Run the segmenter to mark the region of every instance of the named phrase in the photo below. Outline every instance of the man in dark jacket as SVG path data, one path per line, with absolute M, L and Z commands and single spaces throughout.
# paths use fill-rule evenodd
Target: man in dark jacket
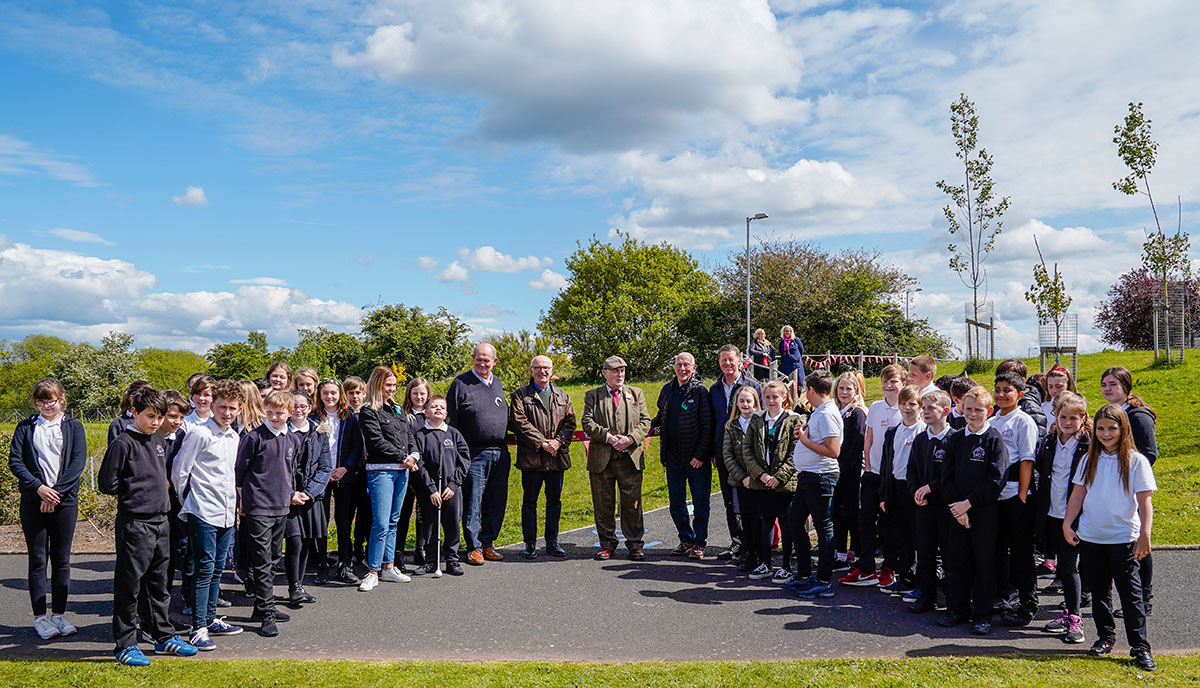
M 710 396 L 696 372 L 695 360 L 692 354 L 683 352 L 676 356 L 674 366 L 676 378 L 662 387 L 657 403 L 658 411 L 650 426 L 661 435 L 660 458 L 665 468 L 670 505 L 669 510 L 678 531 L 680 543 L 671 553 L 676 556 L 686 554 L 693 559 L 703 559 L 707 537 L 712 467 L 713 419 Z M 692 496 L 693 514 L 690 520 L 687 508 L 688 491 Z
M 566 552 L 558 545 L 558 538 L 564 471 L 570 467 L 570 445 L 576 425 L 576 417 L 569 394 L 552 384 L 553 362 L 548 356 L 536 356 L 530 361 L 531 382 L 513 392 L 509 409 L 509 426 L 517 441 L 516 465 L 522 472 L 522 501 L 521 522 L 525 546 L 524 556 L 528 559 L 536 558 L 537 520 L 537 503 L 544 484 L 546 494 L 546 510 L 544 531 L 546 551 L 553 556 L 564 557 Z
M 718 554 L 720 560 L 742 555 L 742 526 L 740 517 L 734 510 L 734 487 L 729 482 L 729 473 L 725 465 L 722 448 L 726 424 L 732 411 L 737 393 L 744 386 L 749 386 L 756 390 L 761 400 L 762 389 L 759 383 L 740 369 L 741 353 L 735 345 L 727 344 L 718 351 L 718 362 L 722 375 L 709 389 L 714 422 L 714 451 L 719 482 L 722 495 L 731 542 L 731 548 Z

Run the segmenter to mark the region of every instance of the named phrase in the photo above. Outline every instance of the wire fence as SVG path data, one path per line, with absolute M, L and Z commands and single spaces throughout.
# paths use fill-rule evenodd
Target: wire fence
M 98 409 L 78 411 L 73 409 L 67 409 L 67 415 L 83 422 L 109 422 L 120 414 L 118 409 Z M 14 424 L 26 419 L 38 412 L 33 407 L 19 409 L 0 409 L 0 424 Z

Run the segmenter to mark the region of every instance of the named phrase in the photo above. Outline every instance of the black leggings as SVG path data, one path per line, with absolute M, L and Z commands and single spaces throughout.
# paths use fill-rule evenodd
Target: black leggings
M 861 458 L 857 461 L 851 461 L 841 467 L 841 472 L 835 488 L 833 509 L 834 541 L 836 551 L 843 553 L 847 552 L 847 541 L 849 541 L 848 549 L 861 556 L 861 546 L 859 542 L 859 495 L 861 472 Z
M 23 497 L 20 504 L 19 513 L 28 553 L 28 583 L 32 609 L 35 616 L 44 616 L 47 610 L 46 596 L 47 558 L 51 569 L 52 613 L 63 614 L 66 609 L 70 580 L 70 559 L 72 542 L 78 515 L 78 505 L 58 506 L 53 513 L 40 513 L 41 499 Z
M 1056 554 L 1057 560 L 1056 573 L 1061 583 L 1067 613 L 1079 616 L 1081 605 L 1081 579 L 1078 567 L 1079 552 L 1077 547 L 1070 544 L 1065 541 L 1062 530 L 1063 519 L 1047 516 L 1045 524 L 1045 538 Z
M 285 557 L 285 569 L 290 591 L 302 585 L 310 556 L 316 548 L 316 538 L 303 538 L 299 536 L 291 536 L 286 538 Z

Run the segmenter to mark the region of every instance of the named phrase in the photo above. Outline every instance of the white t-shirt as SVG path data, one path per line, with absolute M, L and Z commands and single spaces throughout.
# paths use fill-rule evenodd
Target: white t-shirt
M 843 421 L 835 402 L 831 399 L 817 407 L 809 417 L 806 431 L 809 441 L 821 445 L 827 437 L 843 438 Z M 797 471 L 821 474 L 841 472 L 837 458 L 820 455 L 797 440 L 793 455 L 793 462 Z
M 1154 491 L 1158 488 L 1151 467 L 1145 456 L 1135 451 L 1130 454 L 1129 491 L 1125 491 L 1120 479 L 1118 461 L 1116 456 L 1107 452 L 1100 453 L 1093 483 L 1088 487 L 1083 503 L 1079 526 L 1077 533 L 1081 540 L 1096 544 L 1125 544 L 1136 541 L 1140 535 L 1140 521 L 1136 496 L 1137 492 Z M 1075 485 L 1082 485 L 1084 472 L 1090 457 L 1083 457 L 1072 481 Z
M 897 405 L 888 405 L 885 399 L 872 403 L 868 411 L 866 421 L 866 427 L 871 429 L 873 442 L 870 448 L 868 457 L 870 465 L 870 473 L 879 473 L 885 434 L 889 428 L 901 424 L 901 416 Z
M 1037 425 L 1029 415 L 1018 408 L 1006 414 L 998 413 L 991 417 L 991 426 L 999 432 L 1008 452 L 1009 466 L 1014 468 L 1007 473 L 1009 478 L 998 499 L 1003 500 L 1017 496 L 1019 488 L 1019 473 L 1015 465 L 1023 461 L 1034 461 L 1036 445 L 1039 435 Z
M 1071 466 L 1072 460 L 1078 444 L 1078 434 L 1068 439 L 1066 443 L 1055 439 L 1055 452 L 1051 469 L 1050 503 L 1048 517 L 1064 519 L 1068 497 Z
M 927 386 L 922 389 L 920 393 L 922 398 L 927 394 L 931 392 L 937 391 L 940 389 L 931 381 Z
M 907 477 L 907 470 L 913 442 L 920 433 L 926 430 L 926 424 L 919 419 L 910 426 L 901 425 L 896 429 L 893 441 L 893 455 L 892 478 L 904 481 Z
M 62 427 L 64 415 L 60 414 L 55 420 L 50 421 L 40 414 L 36 419 L 32 435 L 32 443 L 38 464 L 41 469 L 44 485 L 54 489 L 61 471 L 64 460 L 63 453 L 64 441 Z
M 1047 428 L 1052 428 L 1056 419 L 1053 410 L 1053 400 L 1042 402 L 1041 407 L 1042 410 L 1047 419 Z

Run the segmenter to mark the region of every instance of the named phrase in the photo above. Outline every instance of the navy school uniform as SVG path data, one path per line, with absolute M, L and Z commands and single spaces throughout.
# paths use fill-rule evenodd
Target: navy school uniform
M 928 429 L 917 436 L 914 440 L 907 471 L 907 494 L 911 499 L 921 487 L 929 485 L 931 490 L 926 497 L 926 506 L 915 505 L 915 530 L 917 554 L 917 582 L 923 599 L 933 601 L 936 597 L 938 555 L 946 556 L 951 517 L 945 501 L 939 491 L 933 488 L 938 484 L 947 455 L 947 447 L 951 436 L 959 432 L 948 426 L 941 437 L 932 436 Z
M 835 488 L 833 509 L 834 529 L 834 539 L 836 551 L 847 552 L 847 539 L 849 542 L 849 550 L 857 553 L 860 557 L 864 555 L 859 540 L 858 515 L 859 509 L 858 502 L 862 472 L 866 424 L 866 413 L 862 408 L 854 407 L 842 411 L 843 425 L 843 438 L 838 460 L 840 469 L 838 481 Z
M 301 437 L 285 430 L 277 435 L 266 422 L 243 436 L 239 446 L 235 470 L 235 481 L 241 492 L 243 550 L 249 569 L 248 588 L 255 596 L 255 614 L 274 613 L 274 568 L 280 561 L 287 517 L 293 492 L 293 467 L 301 452 Z
M 182 590 L 186 593 L 191 587 L 192 561 L 187 537 L 188 529 L 187 523 L 178 517 L 182 507 L 180 497 L 172 485 L 169 489 L 169 497 L 171 506 L 169 514 L 170 534 L 170 553 L 167 577 L 169 591 L 173 584 L 176 570 L 180 571 Z M 186 435 L 185 426 L 181 425 L 172 435 L 163 437 L 167 450 L 166 466 L 168 479 L 172 474 L 173 463 Z
M 893 474 L 895 455 L 895 436 L 903 424 L 889 427 L 884 435 L 880 472 L 881 501 L 886 504 L 886 513 L 885 525 L 887 537 L 883 544 L 884 568 L 890 569 L 903 584 L 913 585 L 913 566 L 916 558 L 915 525 L 915 506 L 908 492 L 906 482 L 896 479 Z
M 365 515 L 359 511 L 357 484 L 362 478 L 361 473 L 363 465 L 363 442 L 356 415 L 352 414 L 346 419 L 337 421 L 339 425 L 336 444 L 332 453 L 333 467 L 347 469 L 341 480 L 333 482 L 327 487 L 324 498 L 326 513 L 326 524 L 332 514 L 336 524 L 338 533 L 338 559 L 340 565 L 349 565 L 352 558 L 353 531 L 352 526 L 356 513 L 361 520 Z M 329 502 L 331 494 L 334 501 L 334 510 L 330 511 Z M 369 519 L 369 507 L 365 514 Z
M 415 432 L 415 444 L 420 457 L 420 466 L 417 472 L 418 498 L 422 516 L 420 523 L 425 549 L 426 563 L 433 562 L 437 555 L 438 529 L 438 509 L 429 500 L 429 496 L 438 491 L 439 485 L 452 488 L 454 496 L 443 502 L 441 509 L 441 522 L 442 556 L 445 562 L 457 562 L 460 538 L 459 527 L 462 517 L 462 485 L 467 476 L 471 461 L 469 448 L 462 434 L 453 427 L 443 423 L 442 429 L 434 429 L 427 424 Z
M 1082 587 L 1078 567 L 1078 548 L 1066 542 L 1063 535 L 1063 519 L 1050 516 L 1053 486 L 1052 481 L 1054 462 L 1059 441 L 1056 433 L 1051 433 L 1041 440 L 1036 454 L 1035 464 L 1039 479 L 1035 495 L 1037 528 L 1039 533 L 1043 534 L 1047 549 L 1044 555 L 1057 559 L 1056 574 L 1062 585 L 1064 598 L 1069 613 L 1078 614 L 1080 610 Z M 1072 455 L 1063 490 L 1057 497 L 1065 507 L 1072 489 L 1071 479 L 1075 474 L 1081 462 L 1088 454 L 1090 438 L 1081 432 Z M 1072 527 L 1078 529 L 1078 517 Z

